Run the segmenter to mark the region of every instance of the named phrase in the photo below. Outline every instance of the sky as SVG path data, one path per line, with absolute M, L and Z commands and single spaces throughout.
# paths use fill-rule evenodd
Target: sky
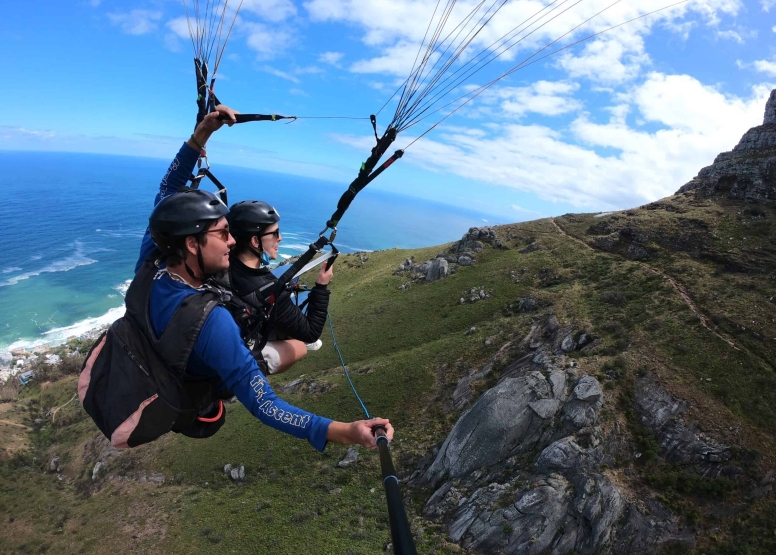
M 499 50 L 498 38 L 516 27 L 520 42 L 454 88 L 427 112 L 443 108 L 397 136 L 396 149 L 405 147 L 467 99 L 471 99 L 406 150 L 405 156 L 369 186 L 476 210 L 504 223 L 573 212 L 608 211 L 638 206 L 672 194 L 719 153 L 731 149 L 747 129 L 762 123 L 765 101 L 776 84 L 776 0 L 691 0 L 612 29 L 608 29 L 671 4 L 673 0 L 466 0 L 455 4 L 439 37 L 449 36 L 478 3 L 481 14 L 492 16 L 446 75 Z M 0 150 L 64 151 L 170 158 L 192 130 L 196 113 L 193 51 L 184 6 L 179 0 L 76 0 L 69 2 L 30 0 L 5 5 L 0 47 L 4 55 L 4 97 L 10 102 L 0 114 Z M 380 110 L 407 78 L 448 0 L 244 0 L 220 63 L 215 90 L 221 102 L 246 113 L 365 118 L 376 113 L 380 133 L 390 124 L 396 108 L 396 97 Z M 347 186 L 376 141 L 370 123 L 363 119 L 300 119 L 295 122 L 248 123 L 219 131 L 208 144 L 209 159 L 216 176 L 218 165 L 243 166 L 328 180 Z M 517 66 L 521 68 L 474 96 L 478 89 Z M 230 23 L 239 0 L 229 0 L 224 21 Z M 539 60 L 542 56 L 598 32 L 596 36 Z M 186 0 L 189 16 L 196 25 L 194 0 Z M 440 48 L 430 57 L 429 70 L 445 49 Z M 488 7 L 504 5 L 495 14 Z M 198 6 L 203 15 L 207 0 Z

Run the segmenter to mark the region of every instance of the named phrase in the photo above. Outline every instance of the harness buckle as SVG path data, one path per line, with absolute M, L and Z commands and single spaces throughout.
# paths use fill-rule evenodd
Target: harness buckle
M 323 230 L 319 232 L 319 237 L 323 237 L 326 232 L 329 229 L 332 229 L 332 232 L 328 239 L 329 244 L 332 244 L 335 238 L 337 233 L 337 229 L 336 226 L 332 228 L 329 228 L 328 226 L 323 229 Z

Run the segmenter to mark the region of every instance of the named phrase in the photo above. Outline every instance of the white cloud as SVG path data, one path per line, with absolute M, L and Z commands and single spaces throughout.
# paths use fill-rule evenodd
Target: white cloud
M 565 52 L 559 56 L 558 65 L 569 73 L 570 78 L 577 78 L 584 77 L 591 80 L 606 83 L 620 83 L 634 79 L 638 76 L 642 68 L 650 63 L 650 57 L 645 53 L 643 39 L 640 35 L 624 32 L 610 35 L 604 35 L 599 39 L 587 43 L 580 53 Z
M 304 97 L 310 96 L 301 89 L 295 88 L 291 88 L 289 91 L 290 94 L 298 96 L 306 96 Z
M 403 157 L 405 161 L 436 172 L 450 173 L 466 178 L 532 193 L 547 201 L 567 203 L 585 209 L 619 209 L 643 204 L 671 194 L 688 181 L 703 167 L 710 164 L 719 152 L 730 150 L 746 130 L 762 122 L 762 109 L 770 91 L 766 86 L 757 86 L 747 99 L 726 95 L 688 76 L 653 73 L 626 95 L 615 95 L 618 104 L 611 106 L 612 117 L 608 123 L 596 123 L 587 115 L 579 116 L 568 128 L 556 130 L 541 125 L 493 124 L 486 127 L 486 135 L 466 133 L 457 128 L 446 127 L 414 144 Z M 626 119 L 629 111 L 660 128 L 648 131 L 629 126 Z M 370 143 L 365 138 L 339 137 L 339 141 L 366 149 Z M 399 145 L 406 144 L 413 138 L 400 136 Z
M 550 116 L 555 116 L 581 109 L 581 103 L 569 96 L 580 87 L 577 83 L 563 82 L 538 81 L 526 87 L 505 87 L 490 89 L 480 97 L 484 103 L 498 102 L 501 109 L 508 114 L 519 117 L 529 113 L 535 113 Z
M 291 33 L 283 28 L 278 28 L 272 27 L 259 23 L 244 23 L 242 26 L 248 35 L 247 42 L 248 46 L 257 53 L 257 58 L 261 60 L 267 60 L 272 59 L 284 51 L 291 45 L 293 37 Z
M 570 34 L 538 55 L 543 56 L 563 45 L 666 6 L 664 0 L 646 0 L 637 3 L 621 2 L 609 8 L 610 0 L 592 0 L 571 6 L 557 5 L 553 7 L 537 0 L 517 0 L 505 4 L 474 39 L 468 51 L 462 55 L 461 62 L 484 48 L 491 48 L 493 43 L 517 27 L 523 31 L 511 36 L 522 39 L 511 43 L 517 46 L 502 56 L 501 61 L 519 61 L 566 33 Z M 350 65 L 351 71 L 406 76 L 412 66 L 433 14 L 436 3 L 423 0 L 310 0 L 304 4 L 312 21 L 339 22 L 349 24 L 363 31 L 362 40 L 367 46 L 374 47 L 375 54 Z M 644 50 L 644 38 L 657 24 L 687 35 L 692 25 L 685 20 L 693 13 L 711 25 L 718 25 L 721 13 L 735 15 L 742 7 L 740 0 L 699 0 L 675 6 L 613 30 L 585 45 L 560 54 L 558 64 L 573 78 L 583 77 L 601 82 L 620 83 L 635 79 L 651 60 Z M 477 5 L 492 5 L 496 3 L 479 3 L 474 0 L 464 0 L 457 3 L 441 36 L 445 37 Z M 497 63 L 490 68 L 500 73 L 506 67 Z M 486 8 L 482 8 L 472 20 L 472 27 Z M 435 15 L 434 22 L 438 21 L 442 8 Z
M 16 139 L 28 139 L 44 141 L 58 137 L 60 134 L 54 131 L 46 130 L 32 130 L 22 127 L 0 126 L 0 140 L 8 141 L 12 141 Z
M 176 53 L 181 51 L 182 47 L 180 39 L 177 34 L 171 33 L 166 33 L 164 37 L 164 44 L 166 49 L 172 52 Z
M 186 16 L 182 16 L 171 20 L 166 23 L 166 27 L 172 31 L 176 35 L 181 38 L 188 40 L 190 38 L 189 25 Z
M 540 216 L 542 215 L 538 212 L 524 208 L 516 204 L 512 204 L 511 203 L 510 208 L 515 211 L 522 214 L 532 215 L 536 215 Z
M 132 35 L 140 35 L 149 33 L 153 31 L 157 28 L 158 21 L 162 18 L 162 12 L 153 10 L 136 9 L 125 13 L 108 13 L 107 15 L 113 25 L 120 27 L 124 33 Z
M 776 0 L 761 0 L 761 4 L 763 11 L 768 12 L 770 11 L 770 9 L 776 6 Z M 776 28 L 774 28 L 774 32 L 776 32 Z
M 718 31 L 716 34 L 717 38 L 725 40 L 732 40 L 740 44 L 741 44 L 750 39 L 755 39 L 758 35 L 757 30 L 748 30 L 744 28 L 739 28 L 735 30 L 731 29 L 723 31 Z
M 268 21 L 277 22 L 283 21 L 296 15 L 297 11 L 293 3 L 289 0 L 243 0 L 241 12 L 250 12 Z
M 759 72 L 767 74 L 767 75 L 776 77 L 776 61 L 760 60 L 753 62 L 754 68 Z
M 261 69 L 266 72 L 276 76 L 290 81 L 294 83 L 298 83 L 301 81 L 297 77 L 292 74 L 273 67 L 266 65 Z
M 340 60 L 344 57 L 344 53 L 338 52 L 325 52 L 320 55 L 318 59 L 320 62 L 332 65 L 339 67 Z
M 385 54 L 371 59 L 357 61 L 350 66 L 350 70 L 356 73 L 372 73 L 387 74 L 399 77 L 404 78 L 410 73 L 418 53 L 418 48 L 417 44 L 406 42 L 402 42 L 382 49 Z

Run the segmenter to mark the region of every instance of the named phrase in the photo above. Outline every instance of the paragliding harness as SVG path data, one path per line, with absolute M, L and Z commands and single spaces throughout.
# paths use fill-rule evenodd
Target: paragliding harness
M 262 370 L 266 372 L 265 363 L 260 353 L 267 343 L 271 331 L 274 326 L 276 312 L 275 308 L 276 298 L 274 281 L 270 281 L 259 289 L 250 291 L 240 291 L 235 285 L 230 269 L 216 277 L 219 286 L 233 292 L 230 298 L 224 304 L 240 329 L 241 337 L 254 355 Z
M 149 315 L 149 304 L 152 286 L 159 273 L 158 262 L 148 258 L 136 274 L 126 294 L 126 313 L 109 327 L 97 340 L 87 356 L 78 381 L 78 396 L 85 410 L 115 448 L 129 448 L 148 443 L 171 431 L 195 438 L 210 437 L 220 429 L 226 419 L 223 400 L 232 397 L 231 392 L 226 391 L 220 378 L 201 378 L 187 375 L 186 366 L 204 324 L 213 309 L 228 300 L 230 294 L 213 285 L 205 285 L 198 293 L 188 296 L 178 308 L 161 336 L 157 340 Z

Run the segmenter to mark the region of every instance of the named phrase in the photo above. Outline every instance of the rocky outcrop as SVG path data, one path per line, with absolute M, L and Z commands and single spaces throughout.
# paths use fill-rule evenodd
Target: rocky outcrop
M 674 397 L 650 378 L 645 377 L 638 380 L 636 385 L 635 408 L 640 424 L 654 431 L 663 455 L 668 462 L 687 465 L 693 463 L 697 464 L 705 476 L 715 477 L 722 473 L 735 474 L 735 470 L 726 468 L 723 464 L 732 458 L 728 447 L 714 442 L 704 436 L 693 426 L 686 424 L 680 417 L 688 408 L 687 403 Z
M 465 410 L 431 462 L 416 471 L 411 481 L 435 488 L 423 511 L 426 517 L 444 519 L 450 540 L 473 552 L 542 555 L 655 553 L 672 544 L 694 545 L 693 533 L 680 528 L 678 519 L 656 499 L 632 499 L 617 485 L 604 466 L 611 463 L 613 449 L 621 456 L 624 448 L 619 427 L 607 434 L 599 426 L 600 412 L 607 399 L 597 379 L 580 371 L 576 362 L 565 357 L 566 349 L 583 348 L 593 336 L 562 324 L 552 314 L 534 326 L 518 346 L 523 352 L 502 368 L 500 380 Z M 679 403 L 658 387 L 645 387 L 637 402 L 645 418 L 658 428 L 678 419 Z M 460 381 L 452 397 L 455 408 L 464 407 L 471 383 L 493 372 L 493 362 L 504 356 L 504 349 L 480 371 L 474 369 Z M 682 446 L 696 453 L 704 450 Z
M 506 246 L 499 238 L 494 227 L 486 226 L 484 227 L 473 227 L 469 229 L 467 233 L 463 236 L 461 240 L 454 244 L 450 251 L 455 252 L 460 252 L 471 251 L 478 253 L 483 250 L 484 244 L 488 244 L 495 248 L 506 248 Z
M 771 93 L 769 99 L 766 104 L 764 119 L 763 125 L 776 124 L 776 88 Z
M 763 125 L 751 129 L 745 133 L 738 144 L 732 151 L 719 154 L 712 165 L 702 169 L 696 177 L 679 189 L 678 194 L 695 190 L 704 196 L 723 195 L 733 199 L 756 203 L 767 204 L 776 202 L 776 89 L 771 94 L 766 106 Z

